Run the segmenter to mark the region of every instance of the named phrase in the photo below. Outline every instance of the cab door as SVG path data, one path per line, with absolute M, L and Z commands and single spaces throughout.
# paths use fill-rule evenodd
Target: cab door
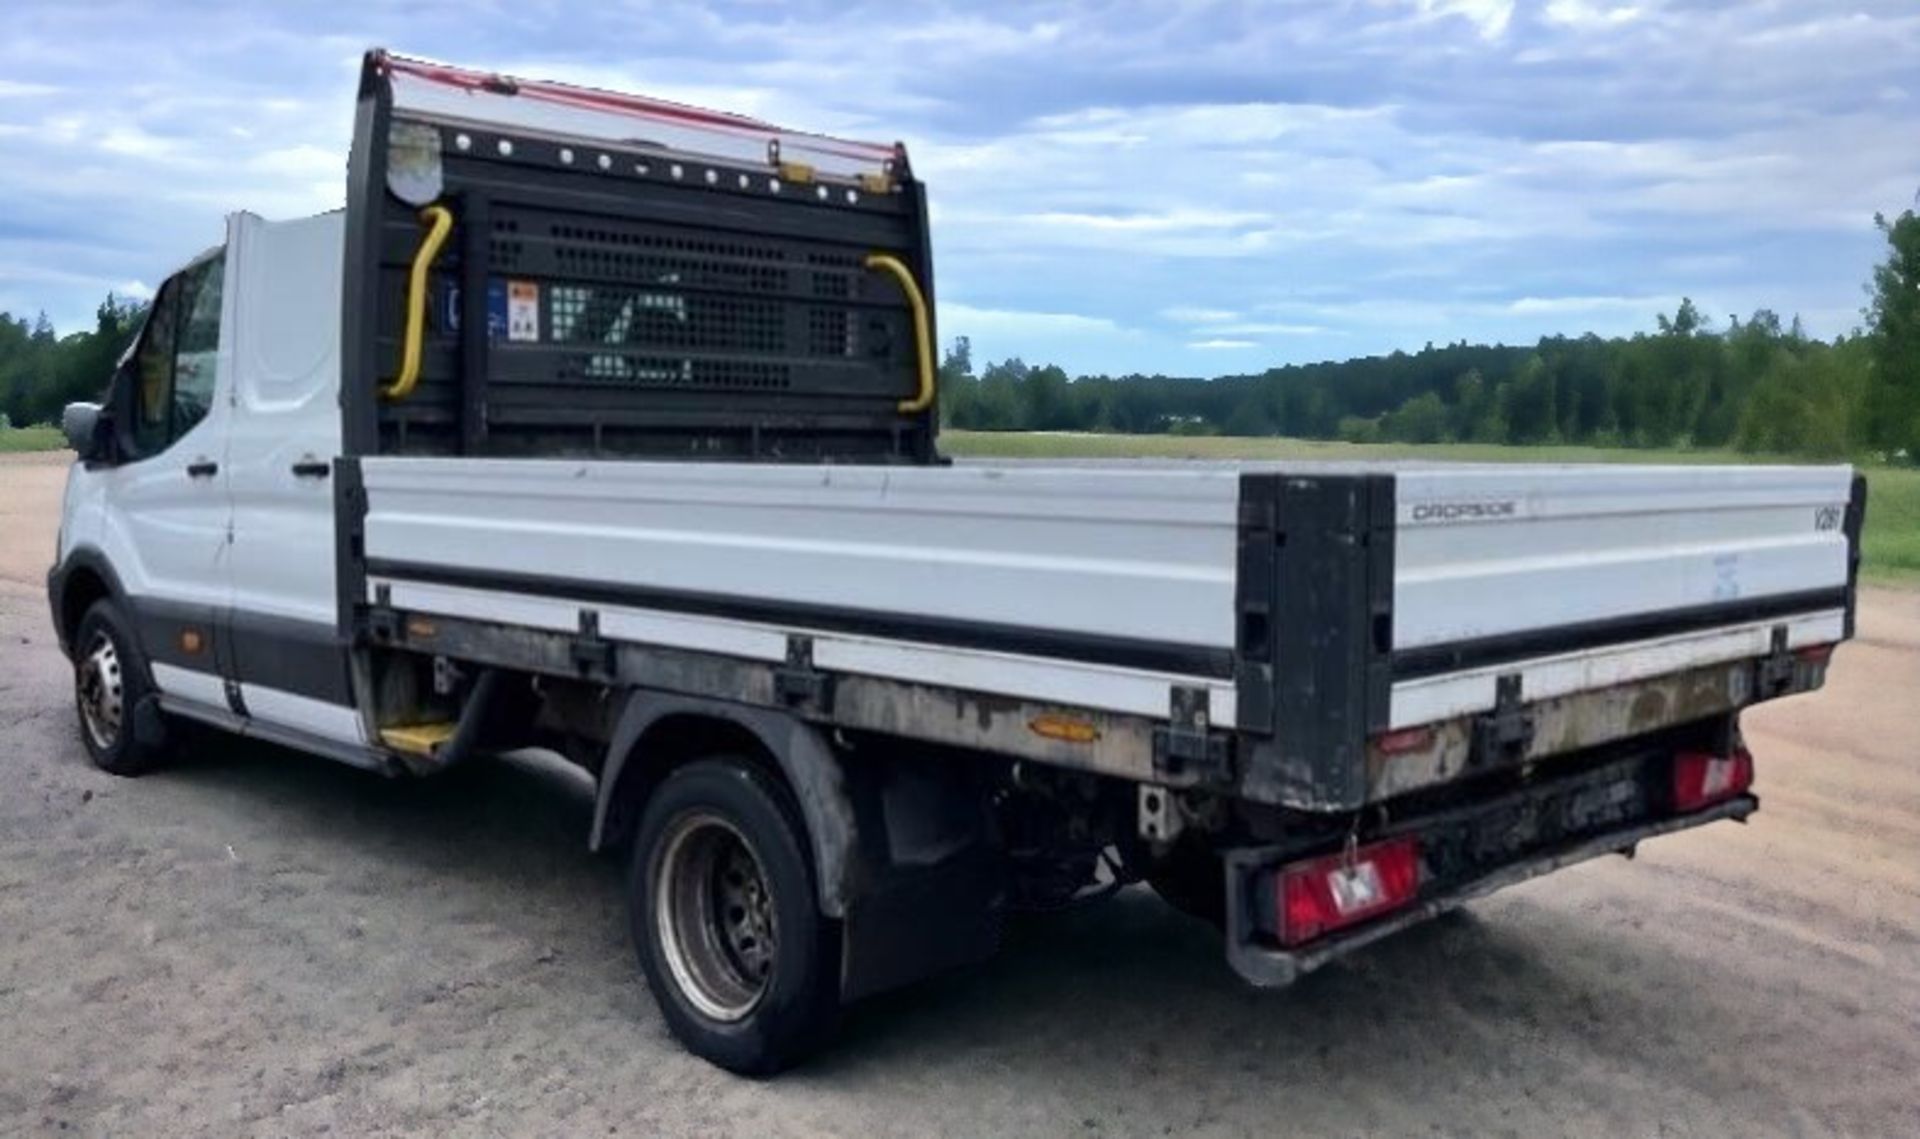
M 339 631 L 336 583 L 333 461 L 341 452 L 342 416 L 339 400 L 341 275 L 344 252 L 344 214 L 273 223 L 242 212 L 230 220 L 229 239 L 237 288 L 233 345 L 233 407 L 228 456 L 233 504 L 229 632 L 233 669 L 248 716 L 254 721 L 353 745 L 366 739 L 351 691 L 345 642 Z
M 168 280 L 159 291 L 139 339 L 116 377 L 112 416 L 115 439 L 111 460 L 88 473 L 99 488 L 99 511 L 88 528 L 120 578 L 158 689 L 167 695 L 217 706 L 227 704 L 215 633 L 228 597 L 229 474 L 226 466 L 228 370 L 223 366 L 223 312 L 226 253 L 224 247 L 205 255 Z

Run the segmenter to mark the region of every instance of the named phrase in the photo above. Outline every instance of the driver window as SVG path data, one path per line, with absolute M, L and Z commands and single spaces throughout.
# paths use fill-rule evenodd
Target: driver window
M 168 444 L 170 431 L 173 362 L 182 280 L 176 276 L 163 286 L 148 317 L 137 357 L 132 395 L 134 406 L 130 432 L 135 458 L 156 454 Z
M 201 421 L 209 410 L 217 378 L 219 332 L 224 256 L 216 253 L 166 282 L 156 299 L 136 357 L 130 437 L 135 459 L 157 454 Z
M 182 436 L 205 417 L 211 404 L 217 376 L 224 257 L 217 254 L 187 273 L 183 295 L 184 318 L 179 330 L 174 366 L 174 387 L 172 403 L 173 439 Z

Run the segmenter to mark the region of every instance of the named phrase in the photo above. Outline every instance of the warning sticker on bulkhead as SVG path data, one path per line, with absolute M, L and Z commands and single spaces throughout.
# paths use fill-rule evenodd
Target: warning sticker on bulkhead
M 539 287 L 535 282 L 521 281 L 509 281 L 507 300 L 507 337 L 509 341 L 538 341 L 540 337 L 539 302 Z

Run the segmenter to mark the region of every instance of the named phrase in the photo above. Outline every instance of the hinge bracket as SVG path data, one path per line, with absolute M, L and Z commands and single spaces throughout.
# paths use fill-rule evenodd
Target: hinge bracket
M 581 609 L 578 616 L 578 632 L 569 645 L 569 656 L 576 670 L 583 676 L 611 676 L 615 670 L 615 653 L 613 644 L 601 636 L 597 610 Z
M 367 633 L 373 640 L 390 644 L 396 642 L 400 635 L 400 616 L 392 606 L 391 587 L 388 583 L 380 583 L 375 585 L 375 595 L 373 604 L 366 614 Z
M 1153 734 L 1153 758 L 1156 771 L 1167 776 L 1194 775 L 1204 782 L 1225 782 L 1232 774 L 1227 738 L 1211 731 L 1208 690 L 1196 687 L 1174 686 L 1171 690 L 1169 723 L 1155 728 Z
M 1524 759 L 1534 739 L 1535 719 L 1533 712 L 1523 704 L 1521 673 L 1499 675 L 1496 681 L 1496 698 L 1493 710 L 1479 717 L 1474 724 L 1473 760 L 1483 765 L 1512 763 Z
M 1769 653 L 1754 663 L 1754 698 L 1762 700 L 1780 695 L 1794 689 L 1795 661 L 1788 645 L 1788 628 L 1784 623 L 1772 626 Z
M 811 637 L 799 635 L 788 635 L 785 662 L 775 668 L 773 678 L 776 698 L 784 704 L 822 709 L 826 703 L 830 688 L 829 678 L 815 667 L 813 659 L 813 642 Z

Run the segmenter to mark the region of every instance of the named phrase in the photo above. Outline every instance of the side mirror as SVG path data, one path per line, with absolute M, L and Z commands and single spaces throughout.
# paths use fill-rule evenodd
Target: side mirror
M 83 462 L 99 457 L 100 450 L 100 428 L 103 421 L 102 407 L 98 403 L 77 402 L 66 405 L 62 414 L 62 430 L 69 444 Z

